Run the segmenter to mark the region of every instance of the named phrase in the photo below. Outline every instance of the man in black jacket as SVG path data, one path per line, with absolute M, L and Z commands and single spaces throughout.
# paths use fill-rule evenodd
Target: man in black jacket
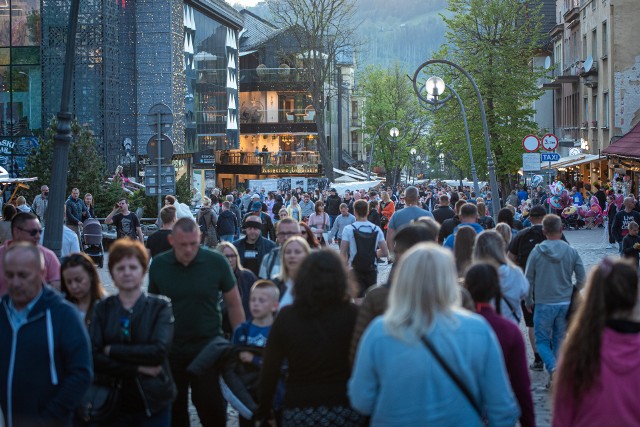
M 262 203 L 258 201 L 251 204 L 251 211 L 243 218 L 242 222 L 244 225 L 249 218 L 254 217 L 261 222 L 262 226 L 261 228 L 262 236 L 272 241 L 275 241 L 275 230 L 272 219 L 266 213 L 262 212 Z
M 330 188 L 330 194 L 327 198 L 325 205 L 325 210 L 328 215 L 330 219 L 330 223 L 329 227 L 331 228 L 335 220 L 340 214 L 340 209 L 339 207 L 343 200 L 337 194 L 336 188 Z
M 451 208 L 449 205 L 449 198 L 447 194 L 442 194 L 439 199 L 439 204 L 432 212 L 434 217 L 438 223 L 442 225 L 444 221 L 455 216 L 455 212 Z
M 259 217 L 255 215 L 246 216 L 243 226 L 246 236 L 233 242 L 239 253 L 242 266 L 252 271 L 257 277 L 259 274 L 260 266 L 263 258 L 275 245 L 275 243 L 264 238 L 261 234 L 262 224 Z

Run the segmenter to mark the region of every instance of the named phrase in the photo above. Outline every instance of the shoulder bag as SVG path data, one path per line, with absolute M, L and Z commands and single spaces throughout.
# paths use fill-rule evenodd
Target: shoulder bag
M 464 383 L 453 371 L 438 352 L 430 341 L 425 336 L 421 336 L 421 340 L 425 347 L 431 352 L 434 357 L 464 395 L 486 426 L 488 424 L 485 416 L 483 416 L 480 406 Z
M 121 396 L 121 389 L 122 383 L 120 379 L 113 379 L 105 380 L 104 379 L 94 381 L 84 395 L 76 412 L 77 416 L 86 422 L 104 422 L 109 420 L 120 410 Z

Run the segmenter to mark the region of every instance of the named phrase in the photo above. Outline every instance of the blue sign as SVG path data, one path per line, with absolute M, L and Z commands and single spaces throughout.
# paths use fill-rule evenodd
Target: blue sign
M 541 160 L 542 162 L 546 162 L 559 161 L 560 159 L 560 154 L 556 153 L 541 153 Z

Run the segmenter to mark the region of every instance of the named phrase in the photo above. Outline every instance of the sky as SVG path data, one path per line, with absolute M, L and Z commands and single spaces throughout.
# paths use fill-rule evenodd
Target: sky
M 254 6 L 259 2 L 263 0 L 224 0 L 228 3 L 232 5 L 235 4 L 240 4 L 245 7 L 252 6 Z

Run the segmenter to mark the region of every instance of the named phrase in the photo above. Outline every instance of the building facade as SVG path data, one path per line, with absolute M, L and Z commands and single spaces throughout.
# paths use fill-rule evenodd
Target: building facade
M 148 124 L 148 111 L 156 104 L 162 103 L 171 109 L 173 117 L 171 128 L 162 131 L 171 138 L 175 159 L 182 160 L 183 172 L 190 172 L 192 154 L 209 151 L 215 145 L 238 146 L 237 112 L 238 92 L 237 39 L 242 23 L 239 14 L 222 0 L 149 0 L 127 1 L 82 0 L 80 6 L 71 109 L 81 123 L 88 124 L 95 133 L 99 151 L 111 172 L 118 165 L 123 165 L 126 175 L 140 177 L 143 169 L 140 164 L 147 163 L 147 143 L 158 132 Z M 39 74 L 43 75 L 41 119 L 46 121 L 58 111 L 64 61 L 65 42 L 69 13 L 69 0 L 42 0 L 42 44 L 38 43 L 42 58 Z M 197 166 L 213 169 L 213 160 Z

